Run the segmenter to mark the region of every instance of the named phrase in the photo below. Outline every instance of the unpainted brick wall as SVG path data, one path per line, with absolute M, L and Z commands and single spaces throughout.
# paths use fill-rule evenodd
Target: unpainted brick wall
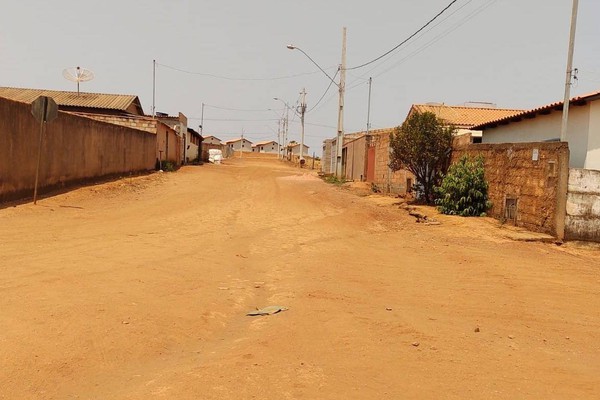
M 517 203 L 516 219 L 510 222 L 529 230 L 546 233 L 561 237 L 564 229 L 564 220 L 566 196 L 566 183 L 568 175 L 568 162 L 569 152 L 567 143 L 556 142 L 543 143 L 473 144 L 454 148 L 451 162 L 455 162 L 465 155 L 473 156 L 482 155 L 485 161 L 485 176 L 489 186 L 488 195 L 493 205 L 487 214 L 501 220 L 506 220 L 506 199 L 516 199 Z
M 375 146 L 375 161 L 374 184 L 385 193 L 390 193 L 404 195 L 413 188 L 407 187 L 407 179 L 411 179 L 412 183 L 415 184 L 415 178 L 413 174 L 407 170 L 391 171 L 389 167 L 390 159 L 390 135 L 394 129 L 386 129 L 379 132 L 374 132 L 371 142 L 371 146 Z

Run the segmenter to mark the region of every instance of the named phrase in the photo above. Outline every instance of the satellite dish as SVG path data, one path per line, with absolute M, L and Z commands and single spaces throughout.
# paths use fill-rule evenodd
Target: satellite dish
M 76 66 L 78 67 L 67 68 L 63 70 L 63 75 L 66 79 L 77 83 L 77 92 L 79 95 L 79 88 L 80 82 L 86 82 L 92 80 L 94 77 L 94 73 L 90 70 Z

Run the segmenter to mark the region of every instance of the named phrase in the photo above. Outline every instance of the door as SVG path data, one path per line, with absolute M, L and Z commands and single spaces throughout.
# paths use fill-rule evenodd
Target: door
M 373 182 L 375 177 L 375 148 L 376 147 L 372 146 L 368 147 L 367 160 L 366 182 Z

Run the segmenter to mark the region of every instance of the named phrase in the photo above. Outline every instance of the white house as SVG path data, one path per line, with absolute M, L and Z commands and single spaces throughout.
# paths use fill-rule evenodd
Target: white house
M 219 145 L 222 143 L 221 139 L 211 135 L 204 137 L 203 142 L 204 144 L 211 145 Z
M 290 153 L 294 156 L 300 156 L 300 145 L 301 144 L 297 143 L 296 144 L 292 144 L 288 146 L 288 152 L 290 155 Z M 304 144 L 304 149 L 302 153 L 302 157 L 303 155 L 304 157 L 309 155 L 309 146 L 305 145 Z
M 504 143 L 527 142 L 559 141 L 562 121 L 563 102 L 557 102 L 513 115 L 484 123 L 473 128 L 483 131 L 482 143 Z M 566 139 L 569 145 L 570 153 L 570 167 L 587 169 L 600 170 L 600 92 L 597 92 L 571 99 L 570 104 Z
M 194 160 L 198 159 L 200 154 L 199 151 L 202 141 L 202 137 L 199 132 L 198 132 L 193 129 L 188 127 L 186 137 L 186 147 L 185 152 L 186 162 L 194 161 Z
M 278 150 L 278 143 L 275 141 L 270 140 L 272 141 L 267 141 L 259 142 L 253 145 L 252 147 L 252 151 L 258 153 L 268 153 L 277 154 Z
M 236 138 L 238 139 L 233 139 L 225 142 L 225 145 L 231 149 L 233 151 L 252 152 L 252 147 L 253 143 L 250 141 L 244 138 Z

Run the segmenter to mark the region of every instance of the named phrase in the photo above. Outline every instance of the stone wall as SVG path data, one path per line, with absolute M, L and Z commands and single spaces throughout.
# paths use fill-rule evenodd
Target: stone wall
M 489 198 L 493 205 L 488 214 L 501 220 L 523 227 L 529 230 L 551 234 L 560 239 L 564 239 L 564 232 L 569 155 L 568 143 L 554 142 L 537 143 L 475 144 L 455 148 L 452 155 L 453 163 L 465 154 L 472 156 L 483 155 L 485 162 L 485 174 L 489 187 Z
M 156 143 L 156 135 L 142 131 L 95 120 L 65 112 L 59 111 L 58 118 L 48 124 L 46 133 L 43 137 L 39 184 L 40 192 L 63 186 L 70 183 L 107 176 L 153 169 L 155 165 Z M 31 115 L 31 105 L 0 98 L 0 201 L 18 199 L 30 196 L 33 191 L 37 161 L 40 125 Z
M 600 242 L 600 171 L 581 169 L 571 169 L 569 174 L 568 191 L 566 213 L 566 220 L 565 235 L 568 240 L 584 240 Z

